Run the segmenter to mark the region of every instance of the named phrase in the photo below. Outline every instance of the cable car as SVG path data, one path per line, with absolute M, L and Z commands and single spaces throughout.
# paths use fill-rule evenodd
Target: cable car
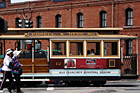
M 132 42 L 137 43 L 137 36 L 123 35 L 119 34 L 122 28 L 9 28 L 7 33 L 5 33 L 0 36 L 1 46 L 1 54 L 5 56 L 5 49 L 10 48 L 19 50 L 23 50 L 21 56 L 19 60 L 23 66 L 23 73 L 22 77 L 25 81 L 28 79 L 35 81 L 38 80 L 52 80 L 59 81 L 67 83 L 76 81 L 83 82 L 88 82 L 92 83 L 96 85 L 104 85 L 107 80 L 116 80 L 132 78 L 134 79 L 138 78 L 137 63 L 137 50 L 138 46 L 135 47 L 136 50 L 133 49 Z M 124 44 L 125 41 L 129 41 L 130 42 L 125 44 L 131 44 L 131 48 L 126 48 Z M 1 62 L 2 64 L 2 59 Z

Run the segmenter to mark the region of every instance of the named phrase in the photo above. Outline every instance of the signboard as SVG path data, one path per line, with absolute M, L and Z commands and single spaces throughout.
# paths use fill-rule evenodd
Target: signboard
M 79 69 L 94 69 L 92 68 L 97 69 L 104 69 L 102 68 L 107 69 L 107 59 L 77 59 L 71 58 L 73 59 L 70 58 L 68 59 L 51 59 L 51 61 L 50 65 L 51 69 L 66 69 L 70 68 Z
M 52 76 L 121 76 L 121 75 L 120 71 L 121 73 L 120 69 L 50 69 L 50 73 L 54 75 Z
M 6 2 L 2 2 L 4 3 L 0 3 L 0 8 L 6 8 Z
M 58 2 L 67 1 L 71 1 L 69 0 L 53 0 L 53 2 Z
M 83 69 L 90 68 L 97 68 L 95 69 L 99 68 L 97 69 L 105 68 L 103 69 L 107 68 L 107 59 L 77 59 L 76 62 L 76 68 L 81 69 L 85 68 Z
M 96 60 L 94 59 L 89 59 L 91 60 L 86 60 L 86 63 L 89 64 L 96 64 Z
M 61 32 L 59 33 L 55 32 L 57 33 L 49 32 L 30 32 L 26 34 L 25 32 L 26 37 L 27 36 L 95 36 L 99 34 L 96 32 Z
M 76 59 L 65 59 L 65 67 L 63 68 L 76 68 Z

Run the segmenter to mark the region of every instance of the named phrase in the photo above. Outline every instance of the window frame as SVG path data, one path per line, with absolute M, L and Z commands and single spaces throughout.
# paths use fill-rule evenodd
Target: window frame
M 120 41 L 118 40 L 103 40 L 103 57 L 120 57 Z M 118 51 L 117 49 L 117 55 L 105 55 L 105 42 L 114 43 L 112 42 L 117 42 L 117 47 Z
M 100 27 L 102 28 L 106 28 L 107 26 L 107 12 L 105 11 L 101 11 L 100 14 Z
M 133 26 L 133 9 L 129 8 L 128 7 L 125 11 L 126 17 L 126 26 Z M 129 22 L 130 22 L 130 23 L 129 24 Z
M 42 47 L 41 42 L 42 41 L 36 41 L 39 43 L 35 43 L 35 50 L 42 50 L 41 49 L 41 45 Z M 39 49 L 37 47 L 39 44 Z
M 86 57 L 102 57 L 102 40 L 86 40 Z M 87 55 L 87 49 L 88 51 L 87 46 L 88 42 L 89 42 L 93 43 L 91 42 L 95 43 L 93 42 L 97 43 L 95 42 L 100 42 L 100 55 Z
M 84 18 L 82 13 L 78 13 L 77 16 L 77 27 L 79 28 L 83 28 L 84 27 L 83 24 Z
M 50 48 L 51 53 L 51 57 L 67 57 L 67 40 L 51 40 L 51 50 Z M 66 48 L 65 52 L 66 50 L 66 55 L 53 55 L 53 50 L 52 52 L 53 48 L 53 43 L 59 43 L 57 42 L 64 43 L 66 44 Z
M 36 18 L 37 22 L 37 28 L 42 28 L 42 17 L 41 16 L 37 16 Z M 41 23 L 40 21 L 41 19 Z
M 85 49 L 84 40 L 70 40 L 68 41 L 69 43 L 69 57 L 84 57 L 85 53 Z M 83 55 L 70 55 L 70 48 L 71 50 L 70 43 L 72 42 L 76 42 L 74 43 L 79 42 L 83 42 Z
M 56 28 L 62 28 L 62 18 L 60 14 L 59 14 L 55 16 L 56 24 Z M 58 19 L 61 18 L 61 20 Z

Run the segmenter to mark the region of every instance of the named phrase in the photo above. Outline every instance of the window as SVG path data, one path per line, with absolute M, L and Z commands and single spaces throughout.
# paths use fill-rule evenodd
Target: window
M 69 46 L 70 50 L 70 54 L 69 52 L 70 56 L 83 56 L 83 49 L 84 51 L 83 46 L 83 41 L 70 41 L 70 48 Z
M 22 40 L 18 42 L 15 42 L 15 47 L 17 44 L 17 48 L 20 48 L 20 50 L 24 50 L 23 51 L 20 56 L 20 58 L 32 58 L 32 40 Z
M 126 9 L 125 13 L 126 11 L 126 26 L 133 26 L 133 9 L 129 8 L 127 9 Z
M 101 46 L 101 41 L 87 41 L 87 56 L 100 56 L 101 54 L 101 47 L 100 44 Z
M 37 40 L 35 40 L 35 50 L 41 50 L 41 42 Z
M 61 28 L 62 26 L 62 24 L 61 15 L 56 15 L 56 26 L 57 28 Z
M 119 53 L 119 48 L 118 44 L 119 46 L 118 41 L 104 41 L 104 56 L 118 56 L 119 55 L 118 51 Z
M 48 40 L 21 40 L 17 43 L 20 45 L 20 50 L 24 51 L 22 52 L 20 58 L 32 58 L 34 55 L 34 58 L 47 58 L 47 53 L 48 51 L 46 46 L 48 45 Z M 41 43 L 42 42 L 44 43 Z
M 52 50 L 52 56 L 59 56 L 57 55 L 62 56 L 66 56 L 66 41 L 52 41 L 52 47 L 51 52 Z
M 36 19 L 37 21 L 37 28 L 41 28 L 42 26 L 42 19 L 39 15 Z
M 103 11 L 101 11 L 100 14 L 100 27 L 104 27 L 102 28 L 107 27 L 107 12 Z
M 78 23 L 78 28 L 83 28 L 83 14 L 82 13 L 78 13 L 77 15 Z
M 132 45 L 132 40 L 127 40 L 125 41 L 126 43 L 126 55 L 128 56 L 132 55 L 132 49 L 133 43 Z

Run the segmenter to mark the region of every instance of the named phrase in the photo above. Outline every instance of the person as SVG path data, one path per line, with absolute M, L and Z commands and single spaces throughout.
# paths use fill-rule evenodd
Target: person
M 71 51 L 70 54 L 71 55 L 72 55 Z
M 87 55 L 91 54 L 90 53 L 90 50 L 87 50 Z
M 22 73 L 22 70 L 21 66 L 22 66 L 19 61 L 18 59 L 20 56 L 21 51 L 19 51 L 15 50 L 13 53 L 13 65 L 12 72 L 14 76 L 14 78 L 16 81 L 15 82 L 15 86 L 17 89 L 17 93 L 23 93 L 23 91 L 21 91 L 20 86 L 20 77 Z
M 91 49 L 91 53 L 88 55 L 95 55 L 94 49 Z
M 13 89 L 14 85 L 12 74 L 11 70 L 12 71 L 11 67 L 12 59 L 12 57 L 13 53 L 11 49 L 7 49 L 7 52 L 3 62 L 2 70 L 3 74 L 3 79 L 0 86 L 0 92 L 3 92 L 3 87 L 7 79 L 9 79 L 10 84 L 8 88 L 8 91 L 11 93 L 12 93 L 11 90 Z

